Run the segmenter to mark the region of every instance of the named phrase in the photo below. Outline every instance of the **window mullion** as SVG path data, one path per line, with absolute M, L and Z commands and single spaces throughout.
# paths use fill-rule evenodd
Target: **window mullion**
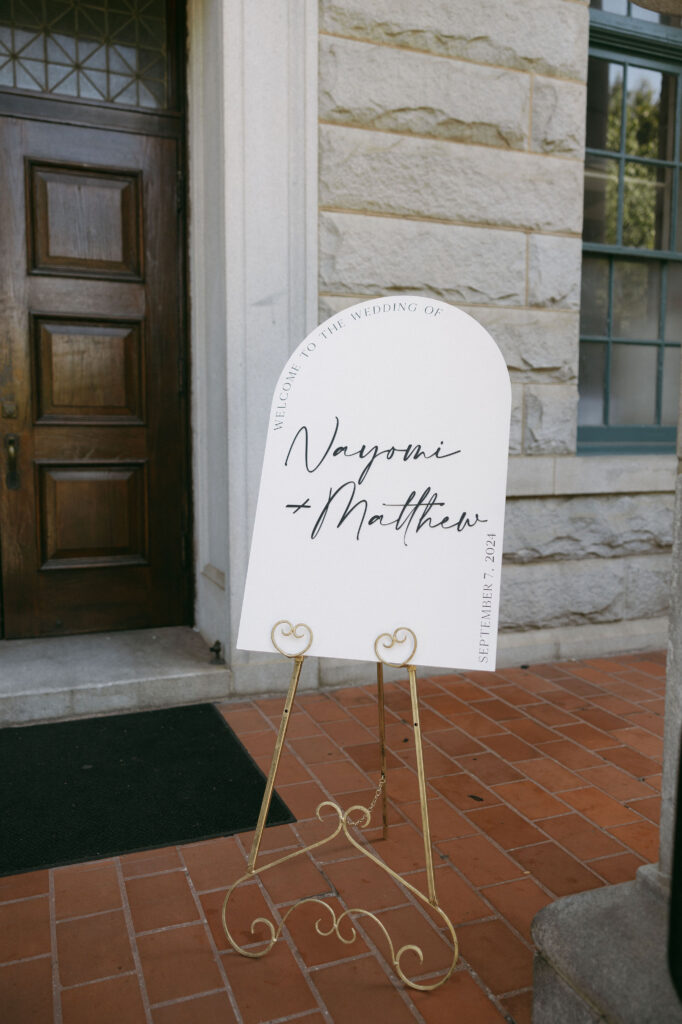
M 622 240 L 624 197 L 625 162 L 626 140 L 626 127 L 627 105 L 626 101 L 628 80 L 628 64 L 623 63 L 623 80 L 621 104 L 620 148 L 619 159 L 619 170 L 616 241 L 618 245 L 622 245 Z
M 682 156 L 682 77 L 678 75 L 676 86 L 676 104 L 673 137 L 673 159 L 677 168 L 673 170 L 672 175 L 671 201 L 672 207 L 671 212 L 670 249 L 675 250 L 682 248 L 678 243 L 677 233 L 678 227 L 677 223 L 680 181 L 680 163 Z
M 677 165 L 672 160 L 665 160 L 649 157 L 641 157 L 634 154 L 628 154 L 627 158 L 629 162 L 649 165 L 657 167 L 671 168 Z M 614 154 L 611 151 L 586 148 L 586 155 L 593 155 L 600 157 L 612 158 Z
M 667 286 L 668 270 L 667 263 L 662 263 L 661 268 L 661 283 L 659 313 L 659 342 L 656 391 L 656 421 L 657 425 L 661 425 L 662 413 L 662 399 L 664 364 L 664 357 L 665 321 L 667 305 Z
M 608 289 L 607 312 L 607 332 L 608 338 L 606 346 L 604 377 L 604 390 L 603 421 L 605 426 L 608 426 L 610 419 L 610 397 L 611 357 L 613 310 L 614 259 L 610 257 L 609 262 Z
M 583 249 L 585 253 L 605 256 L 616 255 L 620 257 L 640 260 L 659 260 L 664 259 L 673 262 L 682 262 L 682 253 L 678 253 L 661 250 L 647 249 L 598 243 L 583 243 Z

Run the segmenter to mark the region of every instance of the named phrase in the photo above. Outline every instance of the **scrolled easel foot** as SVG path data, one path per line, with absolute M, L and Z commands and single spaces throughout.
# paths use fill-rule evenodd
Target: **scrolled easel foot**
M 321 907 L 329 917 L 325 925 L 321 916 L 315 923 L 316 933 L 322 937 L 334 935 L 345 945 L 353 944 L 358 934 L 351 919 L 370 918 L 379 929 L 387 945 L 390 962 L 399 979 L 408 987 L 422 991 L 432 991 L 447 981 L 454 971 L 458 958 L 458 941 L 452 923 L 438 904 L 430 836 L 417 690 L 416 668 L 412 663 L 417 647 L 417 635 L 407 626 L 377 636 L 374 646 L 377 662 L 381 771 L 379 784 L 369 807 L 355 805 L 344 811 L 333 801 L 322 801 L 315 813 L 321 822 L 327 810 L 336 816 L 336 825 L 328 836 L 256 868 L 257 858 L 304 658 L 313 641 L 313 632 L 307 624 L 283 619 L 274 624 L 271 633 L 272 645 L 294 664 L 246 872 L 227 890 L 222 909 L 222 923 L 230 946 L 243 956 L 258 959 L 266 955 L 276 943 L 291 913 L 306 903 Z M 421 947 L 411 942 L 396 949 L 384 922 L 370 911 L 362 908 L 350 908 L 339 913 L 324 899 L 318 896 L 299 899 L 283 915 L 278 924 L 264 917 L 255 917 L 249 929 L 257 945 L 256 932 L 264 927 L 266 936 L 258 948 L 241 945 L 230 932 L 227 920 L 230 897 L 240 884 L 331 842 L 341 832 L 354 848 L 421 901 L 446 927 L 452 941 L 453 959 L 445 975 L 432 983 L 421 983 L 408 978 L 401 962 L 406 953 L 414 954 L 422 967 L 424 958 Z M 428 893 L 424 894 L 387 865 L 349 831 L 350 827 L 366 829 L 370 824 L 372 810 L 381 795 L 382 801 L 383 834 L 386 839 L 387 819 L 383 665 L 407 667 L 413 720 Z M 390 650 L 399 660 L 388 661 L 383 655 Z M 342 927 L 347 922 L 350 930 L 344 935 Z
M 355 805 L 344 811 L 334 801 L 324 801 L 317 807 L 316 816 L 322 822 L 325 810 L 331 810 L 337 819 L 334 829 L 328 836 L 244 874 L 227 890 L 222 909 L 223 927 L 230 946 L 243 956 L 258 959 L 266 955 L 276 943 L 290 915 L 300 907 L 309 904 L 321 907 L 330 916 L 326 925 L 321 917 L 315 921 L 315 931 L 322 937 L 336 936 L 344 945 L 351 945 L 358 935 L 352 919 L 369 918 L 377 925 L 386 942 L 390 962 L 397 975 L 405 985 L 415 990 L 430 991 L 439 987 L 453 974 L 458 958 L 458 943 L 454 927 L 443 910 L 418 889 L 402 878 L 356 839 L 349 830 L 349 826 L 365 828 L 370 824 L 371 811 L 362 805 Z M 431 983 L 420 983 L 408 977 L 400 963 L 407 952 L 416 955 L 421 966 L 425 960 L 419 945 L 408 943 L 396 950 L 386 926 L 374 913 L 362 908 L 349 908 L 339 914 L 325 899 L 318 897 L 305 897 L 288 908 L 277 925 L 265 917 L 254 918 L 249 930 L 254 937 L 260 926 L 265 928 L 267 936 L 262 947 L 254 949 L 240 945 L 229 930 L 227 919 L 229 900 L 238 886 L 277 866 L 310 852 L 332 841 L 342 832 L 351 845 L 425 904 L 445 925 L 451 937 L 453 948 L 453 959 L 445 975 Z M 350 931 L 345 935 L 341 928 L 347 922 Z

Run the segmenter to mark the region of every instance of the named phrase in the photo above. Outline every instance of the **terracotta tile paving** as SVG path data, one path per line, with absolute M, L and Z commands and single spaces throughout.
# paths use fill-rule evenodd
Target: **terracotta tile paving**
M 638 866 L 657 857 L 665 657 L 649 654 L 458 674 L 422 680 L 420 694 L 436 882 L 441 905 L 456 925 L 461 956 L 452 979 L 432 994 L 407 989 L 392 972 L 381 926 L 364 915 L 341 919 L 338 935 L 322 936 L 333 922 L 329 909 L 312 902 L 292 911 L 274 948 L 265 958 L 241 957 L 230 949 L 220 915 L 226 887 L 245 872 L 251 833 L 0 879 L 0 1019 L 6 1024 L 239 1024 L 299 1021 L 309 1024 L 356 1024 L 369 1018 L 412 1023 L 531 1024 L 532 945 L 529 926 L 536 911 L 559 896 L 632 879 Z M 344 808 L 373 798 L 378 767 L 376 688 L 364 685 L 299 696 L 293 715 L 277 788 L 299 820 L 265 831 L 261 863 L 331 834 L 335 818 L 316 819 L 315 810 L 321 800 L 338 799 Z M 252 953 L 260 948 L 266 925 L 250 927 L 256 916 L 279 921 L 299 895 L 326 899 L 338 918 L 351 906 L 374 911 L 399 945 L 421 942 L 425 962 L 406 950 L 401 963 L 408 974 L 426 984 L 436 979 L 449 961 L 441 919 L 341 837 L 236 889 L 230 904 L 231 933 Z M 426 886 L 409 696 L 405 682 L 387 682 L 389 833 L 381 839 L 379 801 L 369 830 L 355 837 L 423 893 Z M 220 709 L 261 766 L 269 763 L 282 706 L 282 696 L 222 704 Z

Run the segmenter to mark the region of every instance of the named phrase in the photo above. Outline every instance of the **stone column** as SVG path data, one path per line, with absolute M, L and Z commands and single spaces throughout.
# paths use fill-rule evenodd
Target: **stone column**
M 681 379 L 678 430 L 672 585 L 667 672 L 659 864 L 641 867 L 635 881 L 561 899 L 543 909 L 534 919 L 532 931 L 535 945 L 533 1024 L 665 1024 L 682 1023 L 682 1007 L 668 973 L 667 950 L 674 837 L 677 808 L 677 783 L 682 723 L 682 383 Z
M 659 862 L 659 872 L 669 882 L 672 870 L 673 846 L 677 800 L 677 781 L 682 723 L 682 390 L 680 404 L 680 417 L 678 423 L 676 495 L 674 525 L 674 537 L 669 641 L 668 647 L 663 770 Z

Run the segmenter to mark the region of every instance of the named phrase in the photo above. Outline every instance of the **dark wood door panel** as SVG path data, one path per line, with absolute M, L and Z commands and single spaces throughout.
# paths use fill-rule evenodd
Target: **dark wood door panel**
M 84 426 L 76 425 L 67 426 L 57 423 L 48 430 L 35 430 L 34 434 L 30 466 L 35 462 L 60 462 L 66 458 L 75 462 L 87 462 L 93 458 L 106 461 L 145 460 L 149 447 L 146 428 L 139 426 L 131 426 L 114 430 L 100 430 L 94 444 L 89 424 Z
M 115 629 L 141 629 L 150 627 L 150 609 L 154 609 L 154 618 L 161 622 L 173 622 L 175 603 L 172 594 L 160 592 L 149 583 L 149 575 L 139 570 L 136 575 L 129 569 L 125 580 L 120 569 L 101 568 L 96 570 L 78 570 L 42 574 L 36 600 L 29 608 L 33 619 L 33 636 L 47 636 L 109 631 Z M 83 576 L 85 572 L 99 575 L 106 583 L 100 587 L 97 600 L 90 605 L 83 601 Z M 54 603 L 58 585 L 59 601 Z
M 178 624 L 188 620 L 184 566 L 187 480 L 184 398 L 179 390 L 179 362 L 183 357 L 180 234 L 176 205 L 177 141 L 170 139 L 6 118 L 0 120 L 0 223 L 11 227 L 0 234 L 0 258 L 8 271 L 0 282 L 0 315 L 8 356 L 0 373 L 0 400 L 16 405 L 16 419 L 1 421 L 2 457 L 8 459 L 4 438 L 9 432 L 17 438 L 17 488 L 9 489 L 0 475 L 0 528 L 6 637 Z
M 36 313 L 53 313 L 58 310 L 67 315 L 140 318 L 145 315 L 146 305 L 146 289 L 143 284 L 119 283 L 115 286 L 108 282 L 94 279 L 88 280 L 87 287 L 78 292 L 77 301 L 74 297 L 74 286 L 71 280 L 59 277 L 43 276 L 30 276 L 27 281 L 26 300 L 29 309 Z
M 143 241 L 141 235 L 141 185 L 139 172 L 121 172 L 111 168 L 100 167 L 95 169 L 55 163 L 38 163 L 27 159 L 26 166 L 27 181 L 26 196 L 28 228 L 29 268 L 33 273 L 141 279 L 143 271 Z
M 36 464 L 39 499 L 40 570 L 63 570 L 79 568 L 119 567 L 123 565 L 148 565 L 148 554 L 146 463 L 126 463 Z
M 35 405 L 34 422 L 39 424 L 56 423 L 104 424 L 143 423 L 145 416 L 144 402 L 145 350 L 143 342 L 144 324 L 140 321 L 108 320 L 98 321 L 73 317 L 47 317 L 33 315 L 31 326 Z

